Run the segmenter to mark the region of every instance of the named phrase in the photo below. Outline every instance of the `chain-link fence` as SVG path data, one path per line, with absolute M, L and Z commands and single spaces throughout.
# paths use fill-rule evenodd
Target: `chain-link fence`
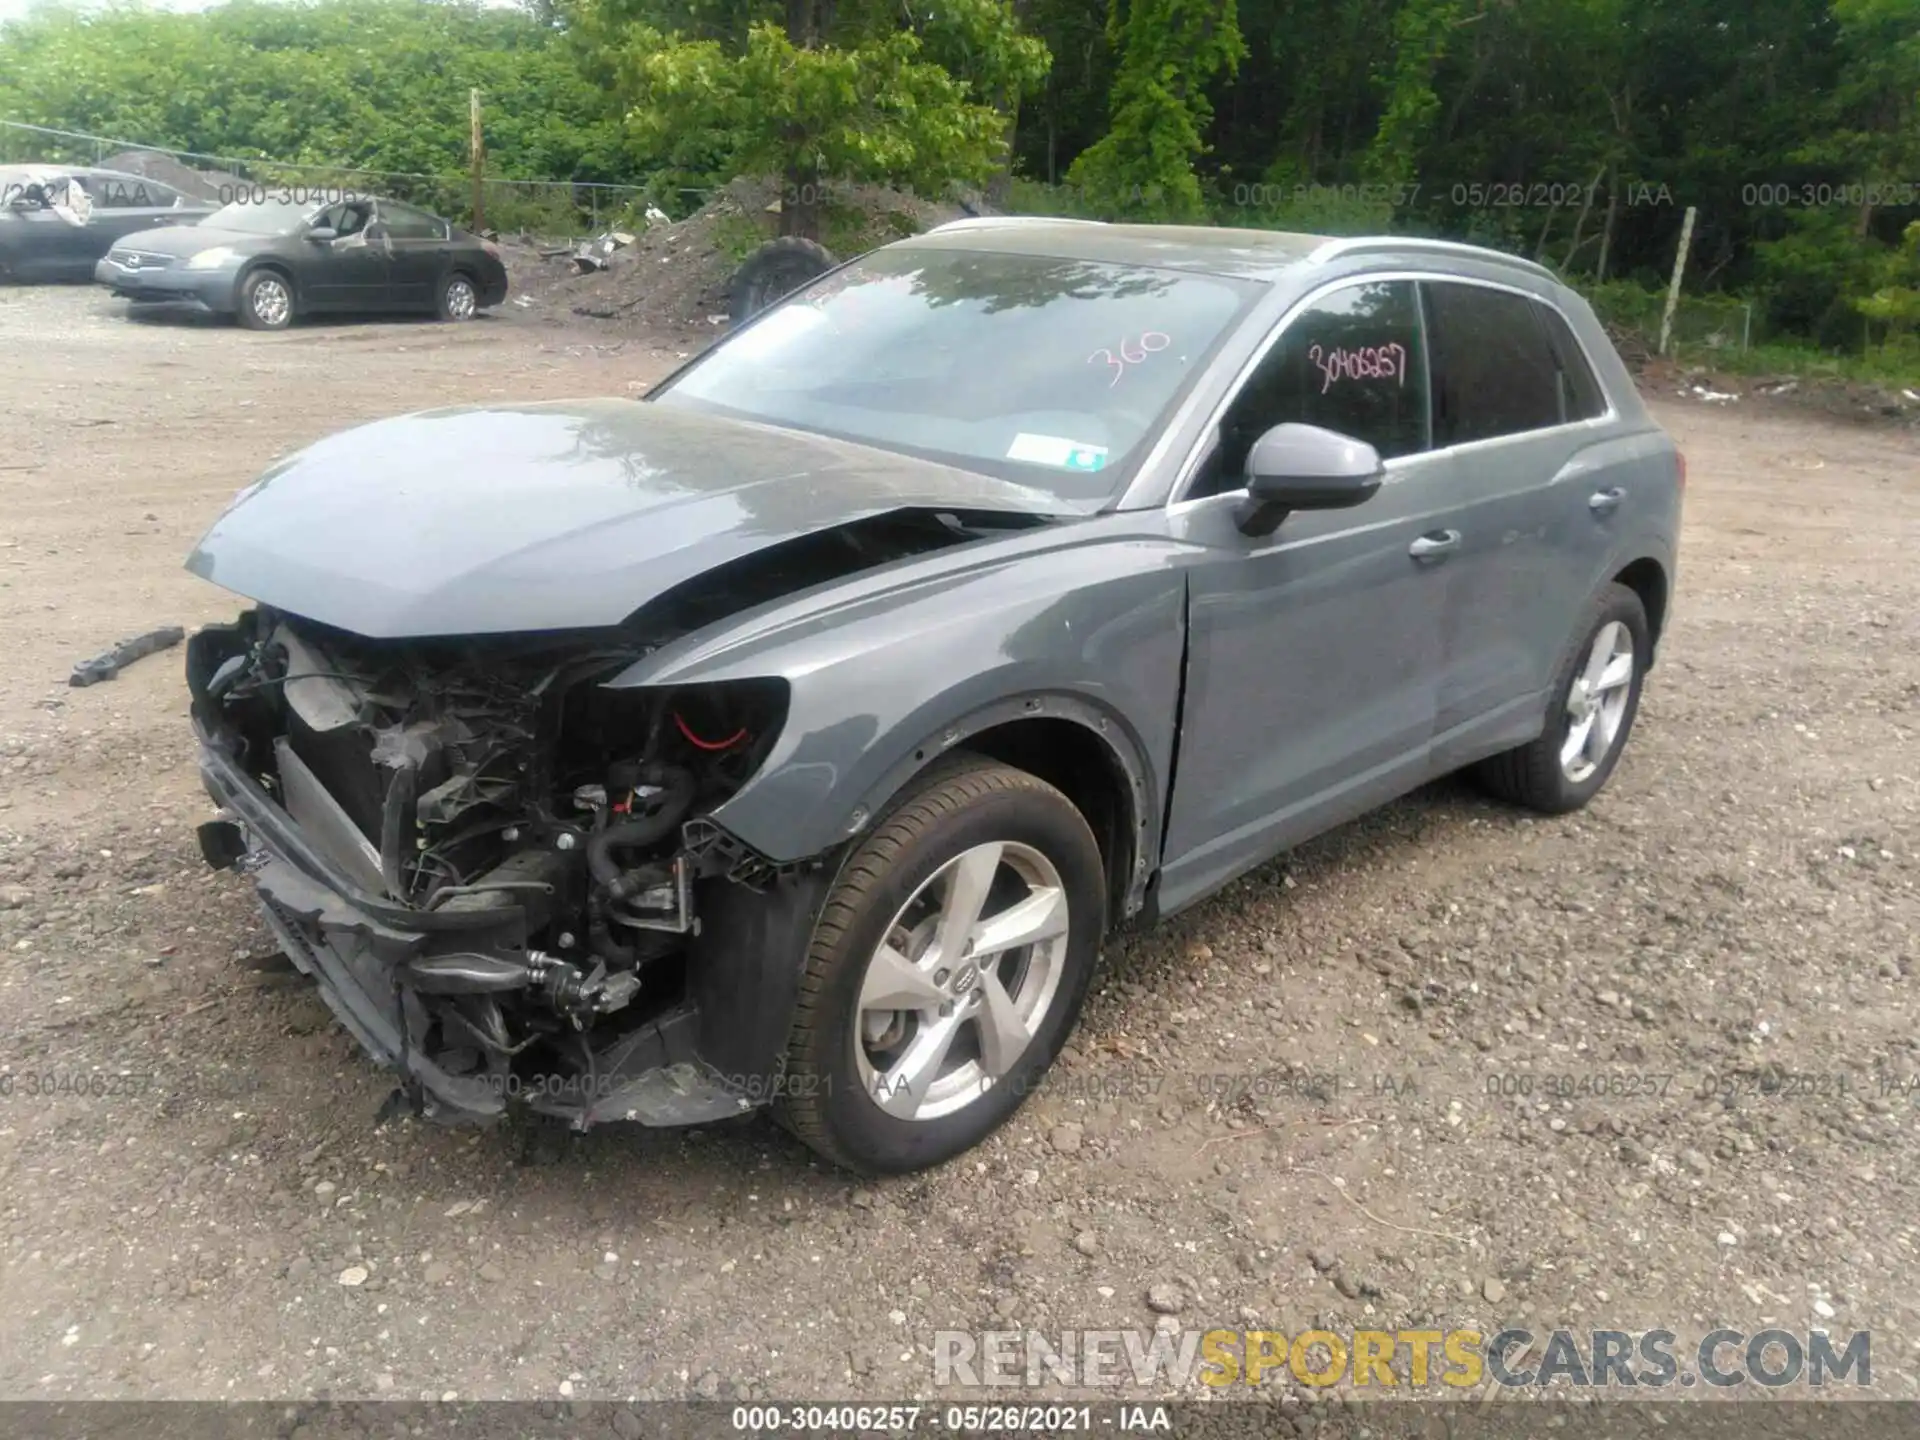
M 407 201 L 466 225 L 474 225 L 474 182 L 470 175 L 390 171 L 249 157 L 218 156 L 0 119 L 0 164 L 42 163 L 130 170 L 217 204 L 285 193 L 310 194 L 321 200 L 342 193 L 371 193 Z M 658 192 L 646 186 L 583 181 L 484 177 L 480 185 L 480 223 L 488 230 L 560 237 L 640 225 L 650 203 L 678 216 L 697 205 L 705 192 Z
M 1670 351 L 1721 353 L 1746 351 L 1766 340 L 1764 308 L 1750 301 L 1731 296 L 1681 294 L 1672 319 Z M 1633 336 L 1652 353 L 1658 348 L 1667 296 L 1665 290 L 1654 290 L 1627 282 L 1614 281 L 1580 287 L 1600 318 L 1616 331 Z

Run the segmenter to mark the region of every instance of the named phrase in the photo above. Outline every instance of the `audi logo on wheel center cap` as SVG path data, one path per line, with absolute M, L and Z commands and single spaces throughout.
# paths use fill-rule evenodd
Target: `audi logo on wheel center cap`
M 978 981 L 978 971 L 975 965 L 968 963 L 963 965 L 956 971 L 953 981 L 953 991 L 957 994 L 963 994 L 972 990 Z

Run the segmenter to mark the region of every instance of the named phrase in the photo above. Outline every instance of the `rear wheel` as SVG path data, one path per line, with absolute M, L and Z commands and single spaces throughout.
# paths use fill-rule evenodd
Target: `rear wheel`
M 442 282 L 437 296 L 436 313 L 442 321 L 459 322 L 473 319 L 478 310 L 478 297 L 476 288 L 471 278 L 460 272 L 452 272 Z
M 1555 683 L 1547 725 L 1538 739 L 1481 763 L 1476 772 L 1483 784 L 1499 797 L 1547 813 L 1565 813 L 1584 806 L 1603 788 L 1616 766 L 1632 728 L 1652 645 L 1644 606 L 1636 593 L 1624 585 L 1610 584 L 1591 603 Z
M 981 759 L 964 759 L 929 776 L 859 844 L 825 903 L 807 956 L 782 1085 L 779 1118 L 811 1147 L 843 1167 L 872 1174 L 930 1167 L 974 1146 L 1010 1117 L 1050 1065 L 1077 1017 L 1096 961 L 1107 906 L 1101 856 L 1083 815 L 1060 791 L 1025 772 Z
M 263 330 L 283 329 L 290 325 L 295 315 L 294 291 L 290 280 L 275 270 L 255 269 L 242 280 L 238 300 L 237 313 L 241 323 L 248 328 Z

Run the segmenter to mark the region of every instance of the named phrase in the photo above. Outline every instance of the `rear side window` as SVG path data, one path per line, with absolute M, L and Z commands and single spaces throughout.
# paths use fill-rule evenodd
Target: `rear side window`
M 1561 424 L 1560 371 L 1533 301 L 1518 293 L 1462 283 L 1423 282 L 1428 314 L 1434 378 L 1434 445 L 1447 446 L 1517 434 Z
M 1561 408 L 1561 419 L 1568 422 L 1598 418 L 1606 413 L 1606 397 L 1567 320 L 1551 306 L 1536 302 L 1537 313 L 1546 330 L 1558 375 L 1558 396 Z
M 380 205 L 380 216 L 389 236 L 394 239 L 447 239 L 447 223 L 425 212 L 392 202 L 386 202 Z
M 1311 424 L 1368 442 L 1386 459 L 1417 452 L 1425 447 L 1427 375 L 1417 300 L 1411 281 L 1382 281 L 1357 284 L 1330 293 L 1294 315 L 1223 416 L 1217 445 L 1189 494 L 1220 493 L 1244 485 L 1246 457 L 1254 442 L 1271 427 L 1288 422 Z

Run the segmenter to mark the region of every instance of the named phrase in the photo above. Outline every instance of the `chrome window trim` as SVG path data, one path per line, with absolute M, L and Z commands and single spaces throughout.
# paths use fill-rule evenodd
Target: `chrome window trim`
M 1471 454 L 1482 449 L 1552 434 L 1601 428 L 1620 419 L 1615 399 L 1566 310 L 1557 301 L 1518 284 L 1422 269 L 1398 269 L 1389 271 L 1361 272 L 1330 279 L 1305 292 L 1277 319 L 1266 338 L 1243 365 L 1194 440 L 1170 490 L 1166 506 L 1169 514 L 1218 497 L 1189 497 L 1186 493 L 1224 414 L 1297 317 L 1327 295 L 1352 286 L 1393 281 L 1460 284 L 1507 292 L 1550 307 L 1566 322 L 1578 350 L 1604 397 L 1606 408 L 1600 416 L 1426 450 L 1382 462 L 1388 477 L 1407 463 L 1445 455 Z M 1427 357 L 1429 393 L 1429 438 L 1431 434 L 1431 359 L 1429 346 Z M 1426 324 L 1426 306 L 1422 296 L 1418 307 L 1424 339 Z M 1220 495 L 1244 495 L 1242 487 Z

